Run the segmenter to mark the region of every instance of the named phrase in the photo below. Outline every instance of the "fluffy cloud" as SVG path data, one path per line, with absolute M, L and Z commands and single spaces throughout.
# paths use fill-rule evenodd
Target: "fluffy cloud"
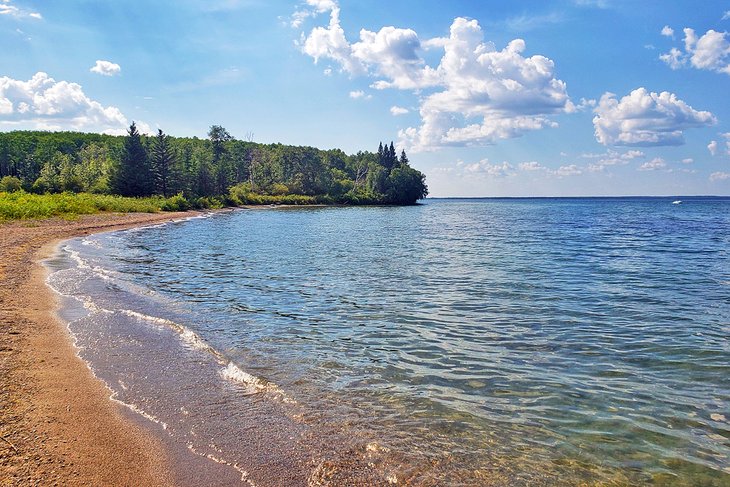
M 668 37 L 674 37 L 674 30 L 670 27 L 666 25 L 662 28 L 661 33 L 661 35 Z
M 718 148 L 718 143 L 716 140 L 712 140 L 707 146 L 708 149 L 711 155 L 714 156 L 717 154 Z
M 488 159 L 484 159 L 476 163 L 464 165 L 463 169 L 465 173 L 477 175 L 484 175 L 489 177 L 500 178 L 511 176 L 515 174 L 513 166 L 509 163 L 505 161 L 500 164 L 493 164 L 488 161 Z
M 22 127 L 52 130 L 66 130 L 113 131 L 124 130 L 128 124 L 125 117 L 118 108 L 111 106 L 105 107 L 98 102 L 87 97 L 79 84 L 55 80 L 42 72 L 38 72 L 28 81 L 17 80 L 7 77 L 0 77 L 0 127 Z
M 641 165 L 639 168 L 640 171 L 644 171 L 664 169 L 667 165 L 665 161 L 661 158 L 657 157 Z
M 641 151 L 637 150 L 632 150 L 622 153 L 609 149 L 606 153 L 600 154 L 584 154 L 580 157 L 588 159 L 597 159 L 597 161 L 588 165 L 587 169 L 591 172 L 599 172 L 604 171 L 605 168 L 611 166 L 626 165 L 631 161 L 638 158 L 644 158 L 645 154 Z
M 716 156 L 720 151 L 720 144 L 716 140 L 712 140 L 707 146 L 709 151 L 712 156 Z M 730 132 L 725 133 L 720 134 L 725 140 L 725 153 L 730 155 Z
M 89 71 L 105 76 L 111 76 L 118 75 L 121 71 L 121 67 L 117 64 L 109 61 L 103 60 L 97 60 L 94 66 Z
M 547 168 L 536 161 L 531 161 L 518 164 L 518 168 L 522 171 L 529 171 L 529 172 L 546 170 Z
M 405 114 L 409 113 L 409 111 L 407 108 L 396 106 L 392 106 L 390 109 L 390 113 L 394 116 L 404 115 Z
M 485 42 L 482 30 L 477 21 L 458 18 L 452 23 L 448 37 L 421 41 L 415 31 L 389 26 L 374 32 L 364 29 L 360 31 L 360 40 L 352 45 L 348 42 L 339 20 L 340 8 L 331 2 L 329 27 L 316 27 L 299 42 L 302 51 L 317 61 L 324 58 L 337 62 L 343 71 L 353 76 L 366 75 L 374 78 L 372 88 L 412 90 L 421 95 L 420 106 L 421 126 L 407 128 L 399 132 L 400 144 L 412 150 L 429 150 L 448 145 L 460 146 L 495 143 L 499 139 L 518 137 L 526 132 L 556 126 L 549 116 L 577 110 L 568 97 L 565 83 L 554 76 L 554 62 L 542 55 L 524 56 L 525 42 L 516 38 L 500 51 L 490 42 Z M 423 50 L 444 50 L 438 66 L 429 66 L 421 55 Z
M 355 90 L 357 91 L 353 91 L 349 92 L 349 97 L 353 99 L 371 99 L 373 95 L 369 95 L 364 92 L 365 91 L 359 90 Z
M 39 20 L 42 19 L 42 15 L 38 12 L 30 11 L 13 5 L 12 0 L 0 0 L 0 15 L 5 15 L 14 17 L 18 18 L 22 18 L 26 17 L 35 19 Z
M 604 145 L 637 146 L 657 146 L 680 145 L 684 143 L 683 131 L 689 128 L 709 126 L 716 123 L 716 118 L 709 111 L 697 111 L 673 94 L 668 92 L 656 93 L 648 91 L 642 87 L 633 91 L 619 100 L 614 93 L 604 93 L 594 111 L 596 115 L 593 120 L 597 140 Z
M 715 172 L 710 175 L 709 180 L 712 182 L 718 181 L 722 181 L 730 179 L 730 173 L 724 172 Z
M 581 168 L 574 164 L 570 164 L 572 165 L 567 165 L 561 166 L 553 173 L 560 177 L 579 175 L 583 172 Z
M 709 30 L 699 38 L 692 28 L 684 28 L 684 50 L 674 47 L 667 53 L 660 55 L 660 59 L 666 63 L 673 69 L 678 69 L 684 66 L 690 66 L 697 69 L 713 71 L 730 75 L 730 35 L 726 32 L 720 32 Z

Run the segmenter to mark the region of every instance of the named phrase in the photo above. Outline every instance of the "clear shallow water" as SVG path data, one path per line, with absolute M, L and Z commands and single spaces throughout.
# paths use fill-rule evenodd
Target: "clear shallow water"
M 423 206 L 396 208 L 320 208 L 244 210 L 139 230 L 97 235 L 67 242 L 48 283 L 85 304 L 64 310 L 83 356 L 124 402 L 157 422 L 160 429 L 195 452 L 236 468 L 244 480 L 258 485 L 411 483 L 421 485 L 553 485 L 580 484 L 730 485 L 730 199 L 687 199 L 680 205 L 661 199 L 430 200 Z

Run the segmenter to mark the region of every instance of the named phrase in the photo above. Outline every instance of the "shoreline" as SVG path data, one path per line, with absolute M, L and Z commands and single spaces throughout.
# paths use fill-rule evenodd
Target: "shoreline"
M 100 232 L 118 230 L 198 216 L 201 212 L 143 214 L 100 214 L 83 216 L 73 221 L 57 219 L 9 222 L 0 225 L 0 277 L 2 284 L 0 288 L 0 485 L 179 485 L 181 480 L 171 468 L 169 448 L 144 424 L 122 405 L 113 401 L 105 384 L 95 377 L 84 361 L 79 358 L 66 325 L 57 316 L 59 298 L 46 283 L 47 270 L 41 261 L 53 255 L 59 243 L 66 239 Z

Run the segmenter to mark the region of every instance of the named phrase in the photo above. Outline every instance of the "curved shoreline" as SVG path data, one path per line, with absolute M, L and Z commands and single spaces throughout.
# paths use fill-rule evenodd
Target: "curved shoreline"
M 109 399 L 109 391 L 77 355 L 65 324 L 57 318 L 57 298 L 45 282 L 47 271 L 40 261 L 52 255 L 61 240 L 99 232 L 117 230 L 196 216 L 196 212 L 145 214 L 101 214 L 81 217 L 76 221 L 52 220 L 11 222 L 0 225 L 0 325 L 0 485 L 175 485 L 180 483 L 169 463 L 170 454 L 160 440 L 125 408 Z

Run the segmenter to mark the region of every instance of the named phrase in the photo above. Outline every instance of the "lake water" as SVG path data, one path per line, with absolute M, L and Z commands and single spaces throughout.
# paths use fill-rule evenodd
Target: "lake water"
M 66 242 L 50 265 L 49 285 L 68 297 L 63 312 L 83 357 L 114 392 L 115 398 L 152 421 L 159 434 L 240 473 L 242 483 L 261 485 L 633 485 L 730 486 L 730 198 L 687 198 L 679 205 L 666 198 L 619 198 L 615 199 L 525 199 L 433 200 L 411 207 L 245 209 L 148 228 L 94 235 Z

